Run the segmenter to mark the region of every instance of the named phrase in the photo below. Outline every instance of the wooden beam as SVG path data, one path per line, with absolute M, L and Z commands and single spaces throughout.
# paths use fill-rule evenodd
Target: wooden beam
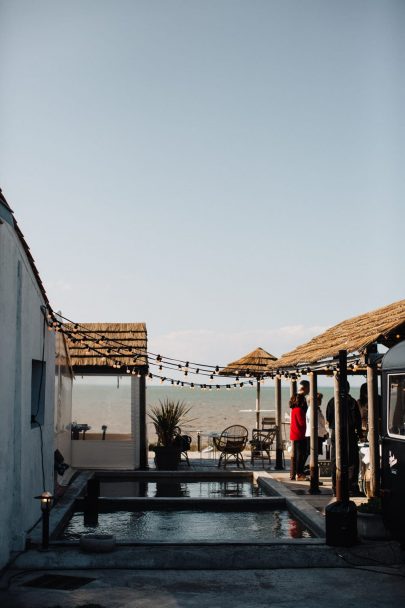
M 309 374 L 310 384 L 310 483 L 309 494 L 320 494 L 319 485 L 318 449 L 318 414 L 317 391 L 317 375 L 314 371 Z
M 256 380 L 257 384 L 256 401 L 256 428 L 259 429 L 260 427 L 260 383 L 259 379 Z
M 349 474 L 348 451 L 348 411 L 347 388 L 347 377 L 346 373 L 347 365 L 347 353 L 344 349 L 339 352 L 339 377 L 338 386 L 339 398 L 337 404 L 335 401 L 335 430 L 336 452 L 338 456 L 336 460 L 336 492 L 337 500 L 344 502 L 349 502 Z
M 368 412 L 368 433 L 370 457 L 370 492 L 372 497 L 379 496 L 380 486 L 380 466 L 379 443 L 379 439 L 378 418 L 379 420 L 378 403 L 377 372 L 375 366 L 371 364 L 367 366 L 367 390 Z
M 281 378 L 278 374 L 275 378 L 275 399 L 276 421 L 277 430 L 276 435 L 276 460 L 275 469 L 280 470 L 284 468 L 283 463 L 282 433 L 281 406 Z
M 335 493 L 340 501 L 341 489 L 341 482 L 340 484 L 341 476 L 341 445 L 338 439 L 341 435 L 340 428 L 340 378 L 338 373 L 335 373 L 334 378 L 334 421 L 335 427 L 332 431 L 332 450 L 334 453 L 334 458 L 332 457 L 334 461 L 334 471 L 332 471 L 332 475 L 335 479 Z M 338 492 L 338 488 L 337 481 L 339 477 L 339 495 Z

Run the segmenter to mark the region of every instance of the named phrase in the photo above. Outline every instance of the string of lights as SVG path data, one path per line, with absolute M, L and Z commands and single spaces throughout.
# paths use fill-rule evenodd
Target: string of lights
M 108 338 L 100 332 L 90 329 L 84 325 L 75 322 L 60 314 L 57 314 L 48 306 L 48 317 L 49 327 L 51 330 L 60 331 L 66 334 L 73 341 L 76 337 L 80 342 L 80 339 L 104 345 L 108 344 L 117 350 L 122 349 L 128 353 L 116 353 L 121 355 L 126 354 L 140 357 L 147 355 L 149 362 L 168 363 L 173 362 L 172 365 L 177 365 L 178 368 L 187 368 L 189 372 L 197 373 L 218 374 L 222 366 L 199 363 L 161 355 L 150 351 L 141 351 L 131 347 L 116 338 Z M 94 341 L 94 336 L 98 337 Z
M 117 358 L 123 356 L 132 357 L 135 364 L 138 358 L 147 356 L 148 364 L 157 366 L 160 371 L 165 370 L 183 372 L 185 376 L 192 374 L 209 377 L 211 381 L 216 376 L 220 376 L 220 365 L 201 364 L 185 360 L 168 357 L 148 351 L 140 351 L 114 338 L 108 338 L 98 331 L 94 331 L 59 314 L 57 316 L 50 308 L 48 312 L 49 328 L 55 331 L 60 331 L 66 335 L 72 343 L 82 346 L 88 355 L 94 353 L 106 360 L 113 362 L 113 367 L 123 367 Z M 250 377 L 261 379 L 273 376 L 265 371 L 261 374 L 245 372 L 241 375 L 237 369 L 234 378 L 239 382 L 239 376 Z M 99 350 L 98 346 L 102 346 L 106 350 Z
M 238 388 L 241 389 L 250 386 L 254 386 L 254 383 L 251 379 L 247 382 L 236 382 L 225 384 L 207 384 L 195 383 L 181 380 L 177 379 L 169 378 L 148 372 L 147 377 L 152 379 L 154 378 L 160 380 L 161 383 L 168 382 L 173 386 L 176 386 L 182 388 L 187 387 L 193 389 L 198 388 L 202 390 L 209 390 L 207 391 L 224 389 L 229 390 Z
M 141 376 L 143 372 L 139 368 L 139 359 L 146 359 L 145 367 L 153 366 L 157 367 L 159 372 L 168 371 L 168 375 L 154 374 L 148 371 L 144 372 L 147 377 L 159 379 L 161 383 L 167 382 L 180 387 L 186 386 L 210 390 L 224 388 L 229 389 L 237 387 L 241 388 L 245 385 L 253 385 L 253 381 L 245 379 L 253 378 L 262 383 L 267 379 L 271 379 L 282 376 L 295 379 L 303 375 L 318 371 L 322 368 L 332 375 L 338 373 L 338 365 L 324 362 L 313 366 L 301 366 L 294 368 L 251 373 L 244 371 L 235 370 L 235 381 L 227 384 L 212 384 L 215 379 L 221 377 L 220 368 L 225 366 L 202 364 L 165 356 L 145 350 L 140 350 L 117 339 L 108 337 L 102 333 L 75 322 L 60 314 L 55 314 L 52 309 L 48 306 L 47 315 L 48 329 L 63 333 L 78 349 L 82 348 L 88 356 L 94 355 L 109 363 L 113 368 L 120 369 L 124 368 L 127 374 Z M 209 378 L 210 383 L 191 382 L 170 377 L 173 372 L 183 373 L 185 378 L 191 374 Z M 358 369 L 359 365 L 358 356 L 352 356 L 348 369 L 355 373 Z M 122 362 L 121 357 L 132 358 L 132 365 Z

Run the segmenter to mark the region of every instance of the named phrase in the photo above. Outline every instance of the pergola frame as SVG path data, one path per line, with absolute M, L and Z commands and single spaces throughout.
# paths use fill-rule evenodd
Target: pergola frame
M 370 454 L 370 496 L 378 496 L 380 489 L 380 468 L 378 414 L 378 377 L 382 355 L 378 353 L 378 343 L 390 348 L 405 338 L 405 299 L 393 304 L 342 322 L 283 356 L 271 366 L 276 375 L 277 382 L 281 382 L 281 374 L 290 379 L 290 393 L 294 394 L 298 375 L 303 374 L 308 375 L 310 383 L 311 425 L 310 448 L 310 493 L 319 493 L 317 437 L 317 380 L 319 375 L 334 376 L 336 459 L 336 497 L 341 500 L 348 500 L 347 447 L 345 440 L 347 425 L 347 404 L 346 383 L 347 375 L 366 375 L 367 381 L 369 442 Z M 281 407 L 279 412 L 277 406 L 277 389 L 276 400 L 277 425 L 281 423 Z M 281 448 L 281 435 L 277 443 Z
M 73 339 L 75 334 L 71 334 L 67 339 L 70 355 L 70 360 L 74 374 L 84 376 L 127 376 L 124 368 L 131 369 L 132 373 L 128 374 L 131 379 L 131 421 L 136 420 L 137 436 L 135 447 L 140 469 L 148 469 L 148 451 L 146 427 L 146 384 L 145 379 L 148 372 L 147 357 L 147 332 L 145 323 L 85 323 L 80 325 L 79 333 L 86 336 L 78 345 Z M 87 344 L 93 346 L 93 341 L 102 335 L 105 343 L 97 348 L 98 353 L 88 352 Z M 109 348 L 116 342 L 122 352 L 109 355 Z M 120 367 L 118 368 L 111 364 L 112 360 L 119 362 Z M 136 354 L 136 361 L 130 351 L 131 348 Z

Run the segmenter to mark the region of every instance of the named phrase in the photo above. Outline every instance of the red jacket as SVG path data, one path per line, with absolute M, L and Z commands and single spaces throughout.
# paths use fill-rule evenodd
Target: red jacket
M 291 409 L 290 440 L 295 441 L 301 440 L 305 439 L 306 425 L 306 413 L 303 408 L 298 406 Z

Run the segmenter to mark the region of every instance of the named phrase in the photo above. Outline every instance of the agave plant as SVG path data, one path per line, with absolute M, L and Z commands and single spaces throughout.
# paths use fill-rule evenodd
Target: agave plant
M 166 398 L 163 402 L 159 400 L 159 405 L 151 407 L 150 413 L 148 415 L 153 422 L 158 439 L 158 445 L 167 447 L 173 445 L 176 436 L 181 425 L 192 421 L 192 419 L 188 419 L 187 416 L 191 409 L 187 404 L 181 401 L 174 402 Z

